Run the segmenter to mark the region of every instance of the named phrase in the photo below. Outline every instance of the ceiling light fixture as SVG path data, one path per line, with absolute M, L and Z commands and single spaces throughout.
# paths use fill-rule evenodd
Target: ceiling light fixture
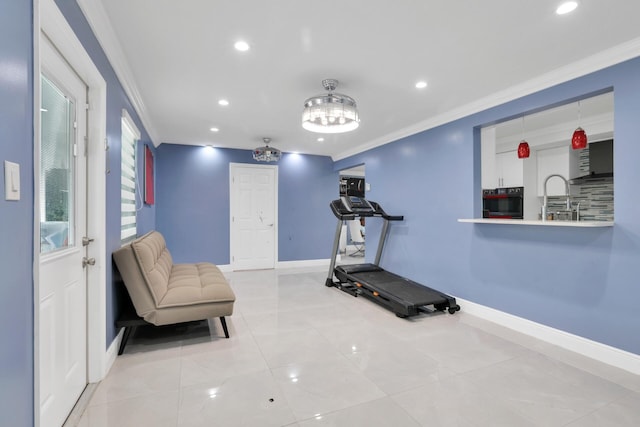
M 219 105 L 223 106 L 227 106 L 229 105 L 229 101 L 225 99 L 220 99 L 218 102 Z
M 425 81 L 418 81 L 415 85 L 416 88 L 421 89 L 426 88 L 427 86 L 427 82 Z
M 263 140 L 266 146 L 253 149 L 253 159 L 260 162 L 276 162 L 280 160 L 281 156 L 281 151 L 274 147 L 269 147 L 269 143 L 272 139 L 264 137 Z
M 556 13 L 559 15 L 563 15 L 569 13 L 573 11 L 577 8 L 578 4 L 576 1 L 568 1 L 559 5 L 557 9 L 556 8 Z
M 249 50 L 250 48 L 249 44 L 247 42 L 240 40 L 241 41 L 237 41 L 234 45 L 234 48 L 239 51 L 244 52 Z
M 322 137 L 320 137 L 316 139 L 318 140 L 316 141 L 320 142 L 324 142 L 325 139 Z
M 324 79 L 321 84 L 329 93 L 311 97 L 305 101 L 302 117 L 302 127 L 312 132 L 323 133 L 341 133 L 355 130 L 359 125 L 359 116 L 355 100 L 347 95 L 333 93 L 339 82 L 335 79 Z
M 212 132 L 219 132 L 219 128 L 215 127 L 211 127 L 210 130 Z

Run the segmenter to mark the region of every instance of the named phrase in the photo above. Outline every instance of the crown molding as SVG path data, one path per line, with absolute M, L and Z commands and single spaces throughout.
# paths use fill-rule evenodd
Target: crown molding
M 155 127 L 149 115 L 137 85 L 127 61 L 123 50 L 101 2 L 93 0 L 76 0 L 79 6 L 86 19 L 115 72 L 118 79 L 134 108 L 153 144 L 156 147 L 160 144 Z
M 389 143 L 436 127 L 514 100 L 605 68 L 640 56 L 640 37 L 606 50 L 581 60 L 559 68 L 509 88 L 434 117 L 417 123 L 413 125 L 385 135 L 368 142 L 349 149 L 332 156 L 333 161 L 340 160 Z

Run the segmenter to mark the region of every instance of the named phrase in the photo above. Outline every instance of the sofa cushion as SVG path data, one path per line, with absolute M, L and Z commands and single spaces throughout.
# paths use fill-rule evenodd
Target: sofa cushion
M 166 243 L 161 233 L 155 232 L 150 232 L 132 242 L 131 246 L 139 265 L 142 274 L 152 294 L 156 306 L 160 306 L 161 302 L 167 293 L 169 286 L 169 281 L 173 264 L 172 258 L 166 246 Z
M 191 305 L 214 302 L 231 302 L 235 301 L 235 296 L 222 272 L 215 265 L 208 263 L 198 263 L 194 264 L 174 264 L 170 275 L 168 289 L 165 295 L 157 306 L 161 308 L 167 307 Z
M 138 315 L 146 319 L 147 315 L 155 311 L 156 307 L 155 301 L 150 289 L 146 284 L 146 280 L 141 271 L 136 257 L 130 244 L 127 244 L 113 252 L 113 258 L 117 266 L 117 269 L 122 278 Z

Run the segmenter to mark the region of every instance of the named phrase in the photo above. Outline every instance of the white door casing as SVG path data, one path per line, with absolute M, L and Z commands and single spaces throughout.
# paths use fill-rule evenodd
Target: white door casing
M 40 195 L 37 213 L 41 223 L 39 269 L 39 323 L 40 425 L 45 426 L 57 426 L 62 424 L 79 398 L 87 383 L 87 275 L 82 263 L 87 251 L 81 239 L 86 235 L 86 165 L 85 151 L 87 86 L 75 73 L 46 37 L 40 39 L 41 69 L 44 79 L 42 84 L 40 165 L 41 173 L 38 187 Z M 45 96 L 51 103 L 55 108 L 45 103 Z
M 234 270 L 270 269 L 275 267 L 277 250 L 277 166 L 241 164 L 230 163 L 230 232 L 231 236 L 230 243 L 231 265 Z

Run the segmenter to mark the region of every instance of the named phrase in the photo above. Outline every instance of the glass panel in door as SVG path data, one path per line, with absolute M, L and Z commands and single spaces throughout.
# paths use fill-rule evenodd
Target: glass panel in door
M 74 157 L 75 137 L 74 127 L 75 107 L 74 103 L 52 82 L 42 75 L 41 80 L 42 92 L 41 109 L 41 146 L 40 201 L 40 219 L 41 253 L 46 253 L 66 248 L 74 245 L 75 237 L 75 199 L 74 195 L 75 167 Z

